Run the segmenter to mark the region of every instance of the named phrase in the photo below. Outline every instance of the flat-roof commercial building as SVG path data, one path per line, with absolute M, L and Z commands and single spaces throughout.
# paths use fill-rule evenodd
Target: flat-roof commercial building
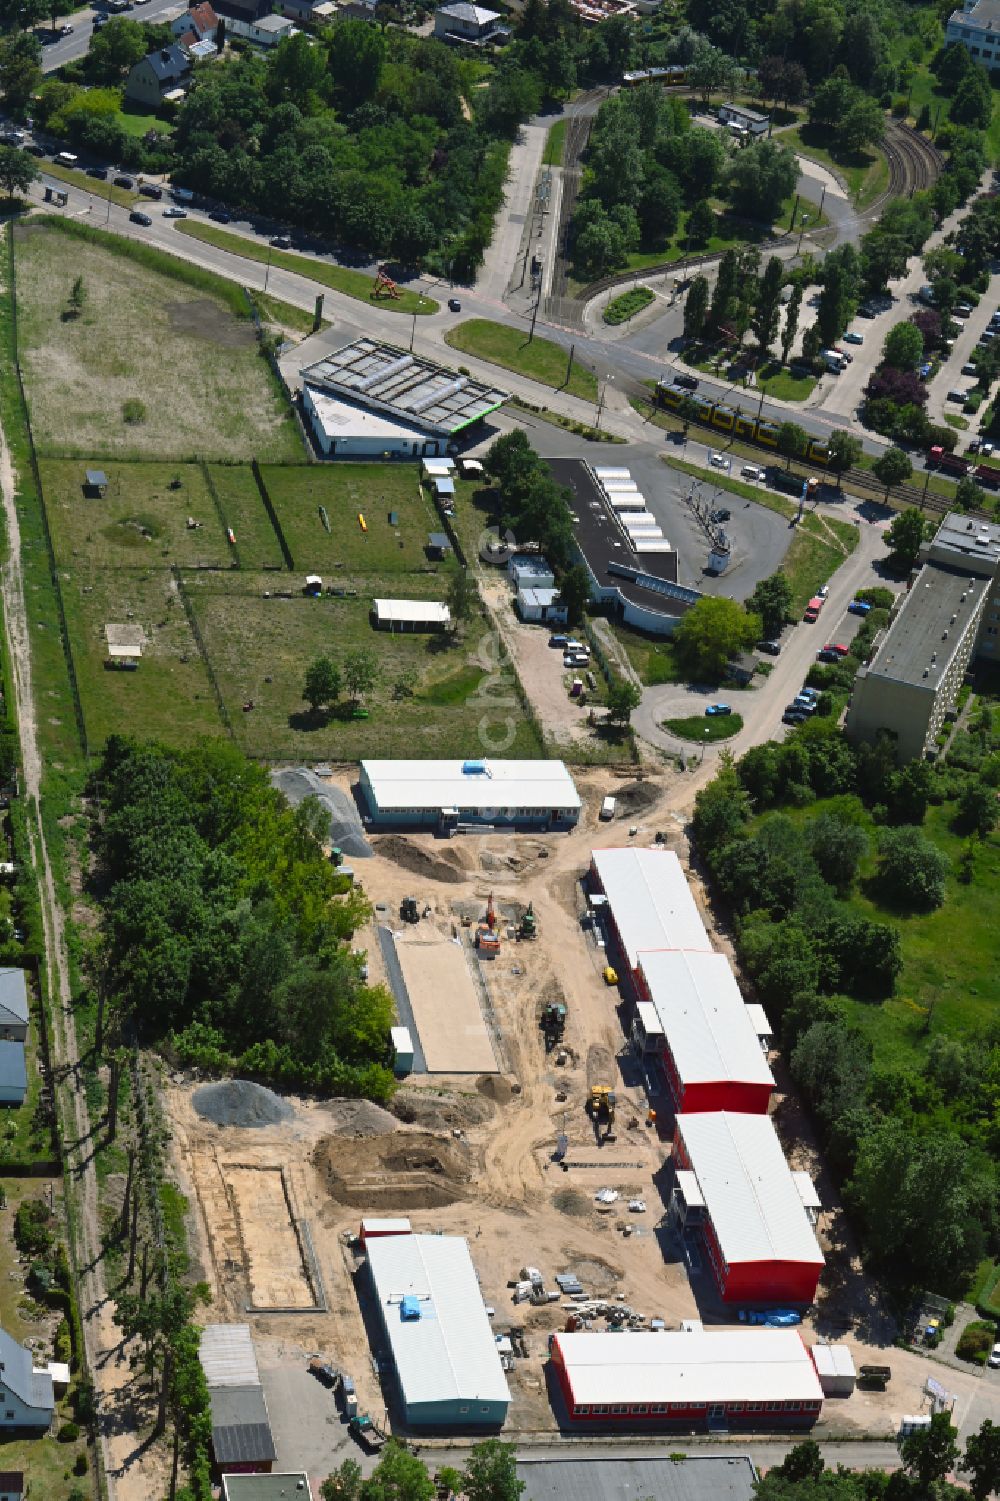
M 268 1474 L 277 1456 L 249 1324 L 217 1324 L 204 1327 L 199 1344 L 199 1357 L 209 1391 L 213 1469 L 216 1479 L 227 1474 Z
M 263 1475 L 245 1475 L 227 1474 L 222 1477 L 221 1501 L 313 1501 L 313 1495 L 308 1476 L 304 1471 Z
M 511 1396 L 466 1239 L 433 1235 L 398 1235 L 366 1241 L 368 1274 L 379 1317 L 388 1344 L 403 1418 L 409 1426 L 449 1431 L 500 1429 L 505 1420 Z
M 762 136 L 767 133 L 770 123 L 768 116 L 730 102 L 719 105 L 718 118 L 721 123 L 729 125 L 752 136 Z
M 620 848 L 593 851 L 590 870 L 591 890 L 606 897 L 612 934 L 637 983 L 640 957 L 645 951 L 669 949 L 711 951 L 711 943 L 677 856 L 673 851 Z
M 22 968 L 4 967 L 0 969 L 0 1040 L 26 1042 L 29 1022 L 29 1004 L 26 973 Z
M 366 760 L 360 763 L 360 791 L 369 824 L 375 827 L 402 827 L 434 829 L 444 832 L 469 827 L 513 826 L 544 830 L 565 830 L 578 823 L 582 802 L 565 764 L 561 761 L 484 759 L 460 761 Z
M 565 1403 L 570 1424 L 628 1429 L 679 1426 L 687 1429 L 713 1426 L 750 1429 L 809 1428 L 821 1412 L 823 1396 L 814 1364 L 797 1330 L 751 1329 L 719 1332 L 700 1329 L 654 1332 L 556 1333 L 550 1339 L 550 1357 Z
M 625 519 L 636 514 L 636 493 L 609 488 L 620 475 L 609 475 L 578 460 L 559 459 L 548 461 L 555 480 L 571 489 L 575 547 L 591 578 L 591 600 L 607 605 L 619 620 L 659 636 L 669 636 L 688 609 L 702 597 L 699 591 L 678 583 L 678 556 L 658 527 L 629 532 Z M 629 496 L 629 505 L 614 504 L 622 495 Z
M 302 369 L 303 406 L 321 452 L 328 456 L 431 457 L 447 454 L 458 434 L 480 422 L 504 403 L 509 393 L 442 366 L 414 353 L 364 336 Z
M 936 739 L 973 660 L 1000 661 L 1000 525 L 949 512 L 933 538 L 921 548 L 921 569 L 868 664 L 858 670 L 848 711 L 845 729 L 852 739 L 872 742 L 883 731 L 893 735 L 900 762 L 936 754 Z
M 677 1112 L 720 1111 L 766 1113 L 775 1082 L 727 957 L 721 953 L 677 950 L 644 951 L 639 958 L 637 989 L 642 996 L 636 1025 L 645 1043 L 649 1041 L 645 1029 L 646 1007 L 651 1007 L 655 1016 L 654 1047 L 644 1049 L 655 1053 L 661 1063 Z
M 798 1182 L 789 1168 L 769 1116 L 716 1111 L 676 1116 L 674 1160 L 677 1177 L 669 1214 L 683 1229 L 698 1229 L 721 1297 L 727 1302 L 805 1305 L 813 1301 L 824 1261 Z
M 523 1501 L 651 1501 L 752 1501 L 757 1472 L 748 1454 L 714 1455 L 688 1454 L 683 1464 L 664 1458 L 633 1457 L 622 1454 L 609 1459 L 587 1457 L 543 1459 L 519 1457 L 516 1463 L 517 1477 L 524 1484 Z

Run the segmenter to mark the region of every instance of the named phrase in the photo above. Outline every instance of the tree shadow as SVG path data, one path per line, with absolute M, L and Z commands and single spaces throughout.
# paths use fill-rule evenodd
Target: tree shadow
M 356 705 L 349 699 L 324 708 L 295 711 L 289 714 L 287 722 L 290 728 L 301 733 L 311 734 L 329 727 L 331 724 L 347 722 L 352 718 Z

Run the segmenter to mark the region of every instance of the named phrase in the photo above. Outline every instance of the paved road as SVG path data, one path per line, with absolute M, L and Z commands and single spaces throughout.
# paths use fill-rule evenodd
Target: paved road
M 43 45 L 42 67 L 43 73 L 50 73 L 69 62 L 83 57 L 89 49 L 95 15 L 100 13 L 100 6 L 63 14 L 69 17 L 67 23 L 74 27 L 71 35 Z M 148 22 L 172 19 L 188 8 L 179 0 L 146 0 L 145 4 L 138 0 L 138 8 L 128 18 Z M 38 33 L 41 37 L 45 28 L 41 27 Z

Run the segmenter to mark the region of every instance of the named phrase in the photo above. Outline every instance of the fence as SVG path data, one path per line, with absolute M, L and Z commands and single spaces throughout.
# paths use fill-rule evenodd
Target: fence
M 195 614 L 187 593 L 182 574 L 178 566 L 173 564 L 170 571 L 189 626 L 210 683 L 220 716 L 228 732 L 232 735 L 232 724 L 228 709 L 222 694 Z
M 11 230 L 7 235 L 8 261 L 7 269 L 9 281 L 13 354 L 13 363 L 24 421 L 32 479 L 36 490 L 48 557 L 51 581 L 59 619 L 61 637 L 80 743 L 86 762 L 90 759 L 88 738 L 71 647 L 61 587 L 59 579 L 30 417 L 30 411 L 23 382 L 19 354 L 16 275 L 13 234 Z

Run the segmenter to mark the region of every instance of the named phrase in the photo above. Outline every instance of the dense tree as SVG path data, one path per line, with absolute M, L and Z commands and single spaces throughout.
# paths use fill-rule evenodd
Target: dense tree
M 146 27 L 140 22 L 121 16 L 112 16 L 92 36 L 86 62 L 88 80 L 98 84 L 117 84 L 124 80 L 128 73 L 150 50 Z
M 577 563 L 567 569 L 560 579 L 558 600 L 567 610 L 568 623 L 576 626 L 583 618 L 591 596 L 592 586 L 591 575 L 585 565 Z
M 943 49 L 934 62 L 934 70 L 943 91 L 950 95 L 954 93 L 961 82 L 974 67 L 971 56 L 966 46 L 961 43 L 951 43 Z
M 359 1463 L 350 1458 L 343 1461 L 320 1485 L 320 1501 L 360 1501 L 363 1473 Z
M 33 157 L 27 152 L 15 147 L 7 146 L 0 146 L 0 186 L 9 200 L 14 198 L 16 194 L 25 193 L 39 174 Z
M 516 1465 L 516 1450 L 514 1445 L 492 1437 L 472 1447 L 463 1474 L 462 1491 L 466 1501 L 518 1501 L 526 1483 L 518 1477 Z
M 763 636 L 768 639 L 778 636 L 790 614 L 792 599 L 791 585 L 785 573 L 780 571 L 759 581 L 746 602 L 748 611 L 760 617 Z
M 779 426 L 777 441 L 778 451 L 789 460 L 789 469 L 792 459 L 801 457 L 805 454 L 809 440 L 808 435 L 800 425 L 790 421 L 784 421 Z
M 860 282 L 860 265 L 857 253 L 852 245 L 845 245 L 826 255 L 821 272 L 822 287 L 817 308 L 816 326 L 823 346 L 835 344 L 855 312 Z
M 880 834 L 877 878 L 880 891 L 892 902 L 915 911 L 929 911 L 941 905 L 944 900 L 948 863 L 941 851 L 916 828 L 904 826 L 896 829 L 886 829 Z
M 831 472 L 837 475 L 839 484 L 841 476 L 859 463 L 863 452 L 861 439 L 843 429 L 838 429 L 830 435 L 828 440 L 829 458 L 828 467 Z
M 345 656 L 343 666 L 343 678 L 352 697 L 356 702 L 371 693 L 378 680 L 379 674 L 379 661 L 372 650 L 361 647 L 350 652 Z
M 631 681 L 617 676 L 610 683 L 607 694 L 607 707 L 608 719 L 613 723 L 625 725 L 629 722 L 632 713 L 641 703 L 641 690 Z
M 902 322 L 892 326 L 886 336 L 883 347 L 883 358 L 886 363 L 901 370 L 913 370 L 919 365 L 923 357 L 923 338 L 918 328 L 911 322 Z
M 927 520 L 917 507 L 910 507 L 895 514 L 885 534 L 885 540 L 891 556 L 900 568 L 910 569 L 916 561 L 920 549 L 928 534 Z
M 952 1425 L 950 1412 L 937 1412 L 932 1415 L 930 1426 L 905 1437 L 899 1448 L 905 1471 L 912 1477 L 923 1494 L 930 1494 L 935 1484 L 943 1482 L 958 1460 L 959 1453 L 957 1429 Z
M 952 122 L 984 130 L 989 127 L 992 117 L 992 92 L 988 74 L 984 68 L 976 65 L 966 73 L 957 87 L 949 109 Z
M 996 826 L 998 817 L 997 793 L 995 787 L 982 780 L 969 780 L 964 785 L 957 804 L 956 822 L 959 829 L 965 833 L 978 835 L 980 839 L 986 839 Z
M 886 488 L 886 498 L 892 486 L 904 483 L 912 475 L 912 464 L 907 454 L 897 447 L 891 447 L 873 463 L 872 470 L 876 477 Z
M 705 596 L 684 614 L 672 638 L 680 662 L 690 679 L 717 682 L 721 677 L 729 660 L 741 651 L 751 647 L 760 634 L 761 625 L 760 616 L 748 613 L 734 601 L 721 596 Z
M 782 328 L 781 341 L 781 352 L 783 362 L 787 364 L 796 335 L 803 294 L 802 282 L 797 281 L 792 286 L 791 295 L 786 306 L 784 323 Z
M 798 177 L 798 167 L 794 155 L 788 148 L 773 140 L 761 140 L 741 150 L 732 161 L 726 178 L 726 192 L 735 213 L 759 222 L 771 223 L 794 190 Z
M 983 488 L 973 479 L 968 476 L 963 476 L 958 482 L 955 489 L 955 508 L 962 511 L 977 510 L 984 510 L 986 503 L 986 494 Z
M 779 325 L 783 274 L 783 264 L 778 257 L 772 256 L 768 260 L 759 284 L 755 310 L 751 325 L 762 351 L 767 352 L 777 335 Z
M 406 1446 L 390 1438 L 370 1476 L 362 1482 L 359 1501 L 433 1501 L 436 1489 L 425 1465 L 419 1457 L 408 1452 Z
M 740 270 L 738 253 L 734 248 L 724 252 L 720 259 L 710 307 L 709 320 L 713 329 L 717 331 L 727 325 L 735 316 L 738 304 L 740 285 Z
M 16 117 L 22 116 L 41 81 L 41 45 L 36 35 L 30 31 L 20 31 L 0 39 L 0 90 L 5 108 Z
M 969 1487 L 975 1501 L 986 1501 L 991 1493 L 1000 1494 L 1000 1427 L 987 1418 L 978 1431 L 968 1437 L 959 1469 L 970 1476 Z
M 456 566 L 451 572 L 448 584 L 447 599 L 453 623 L 457 626 L 469 620 L 475 613 L 478 601 L 478 591 L 474 577 L 467 568 Z
M 831 814 L 823 814 L 810 823 L 808 834 L 810 850 L 824 879 L 842 894 L 847 894 L 855 880 L 860 863 L 868 851 L 868 838 L 860 826 Z
M 707 199 L 702 199 L 691 208 L 686 227 L 686 237 L 688 248 L 693 249 L 707 245 L 715 230 L 715 215 Z
M 687 293 L 684 306 L 684 333 L 687 338 L 696 340 L 700 338 L 705 326 L 709 301 L 709 286 L 706 276 L 698 275 L 693 278 Z
M 361 20 L 346 19 L 337 22 L 327 35 L 328 68 L 337 95 L 349 110 L 374 97 L 380 81 L 385 60 L 386 44 L 382 31 Z
M 323 706 L 328 706 L 336 702 L 340 695 L 342 679 L 340 669 L 332 659 L 325 655 L 316 658 L 309 665 L 306 671 L 302 696 L 315 713 Z
M 696 794 L 692 826 L 694 835 L 700 850 L 706 853 L 725 846 L 728 842 L 742 834 L 750 816 L 750 800 L 746 790 L 742 787 L 730 757 L 724 752 L 724 758 L 719 771 L 711 783 Z

